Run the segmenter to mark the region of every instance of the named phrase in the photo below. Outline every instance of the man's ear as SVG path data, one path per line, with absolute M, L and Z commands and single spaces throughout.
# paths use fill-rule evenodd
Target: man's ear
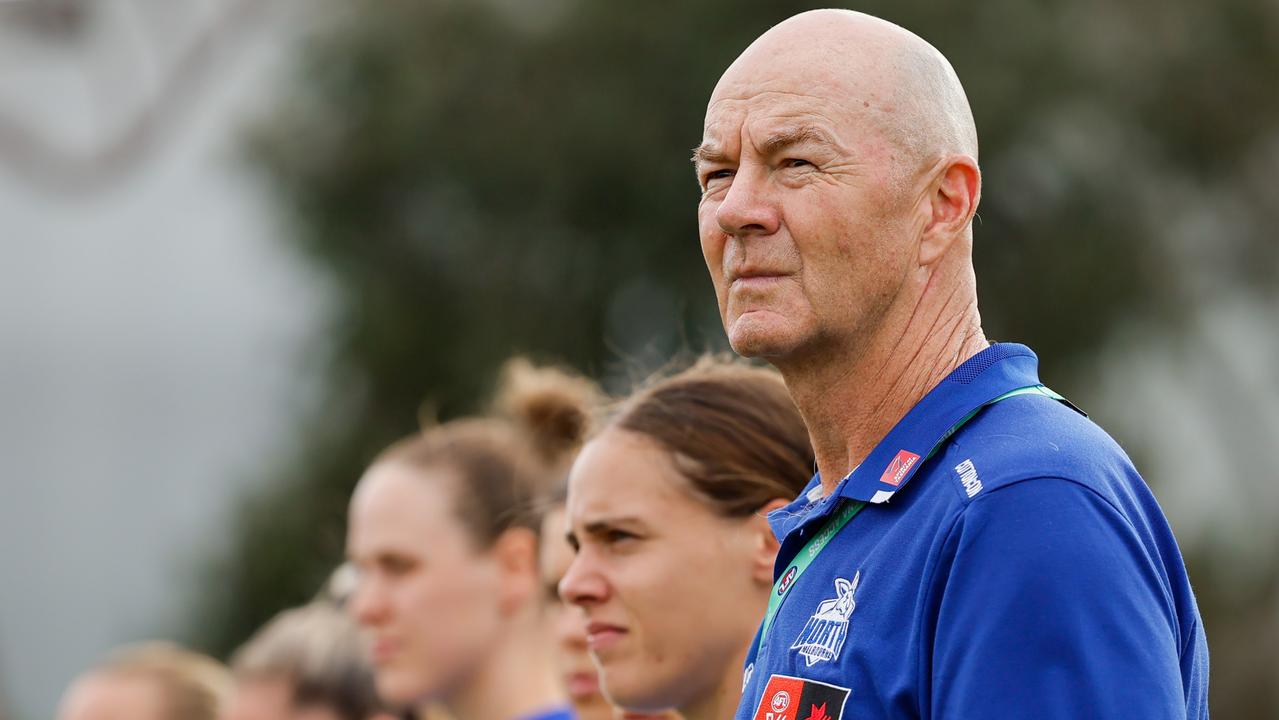
M 768 514 L 789 504 L 787 500 L 776 498 L 765 505 L 747 520 L 754 540 L 753 545 L 752 577 L 766 587 L 772 587 L 774 566 L 780 544 L 767 521 Z
M 494 543 L 490 552 L 499 573 L 499 597 L 502 611 L 509 614 L 521 608 L 531 596 L 537 593 L 539 580 L 538 561 L 538 535 L 528 528 L 516 527 L 502 532 Z
M 980 201 L 981 185 L 980 169 L 974 159 L 965 155 L 953 155 L 943 160 L 929 188 L 929 201 L 931 215 L 925 227 L 921 241 L 918 261 L 921 266 L 932 265 L 945 255 L 955 240 L 964 236 L 968 229 Z

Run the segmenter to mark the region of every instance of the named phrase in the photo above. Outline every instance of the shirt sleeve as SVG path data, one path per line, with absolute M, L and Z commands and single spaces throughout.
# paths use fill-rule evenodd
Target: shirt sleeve
M 1088 718 L 1098 720 L 1185 718 L 1186 711 L 1180 672 L 1178 627 L 1161 567 L 1145 548 L 1130 523 L 1099 494 L 1073 481 L 1056 478 L 1037 478 L 1002 487 L 976 498 L 962 513 L 942 544 L 931 582 L 930 603 L 935 618 L 930 647 L 921 648 L 921 667 L 929 686 L 920 689 L 935 719 Z

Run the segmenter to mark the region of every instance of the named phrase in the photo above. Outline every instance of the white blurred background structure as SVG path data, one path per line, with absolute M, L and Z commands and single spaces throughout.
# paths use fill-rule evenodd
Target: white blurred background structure
M 305 20 L 294 3 L 194 2 L 103 0 L 85 3 L 52 1 L 0 2 L 0 698 L 18 718 L 48 718 L 67 681 L 117 644 L 174 632 L 205 548 L 220 541 L 231 498 L 283 439 L 309 396 L 304 357 L 324 305 L 324 289 L 277 242 L 277 226 L 255 180 L 237 159 L 239 131 L 277 83 L 282 60 Z

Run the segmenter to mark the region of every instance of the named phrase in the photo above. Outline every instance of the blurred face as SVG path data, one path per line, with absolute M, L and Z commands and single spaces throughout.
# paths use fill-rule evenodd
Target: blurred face
M 585 620 L 580 611 L 563 603 L 558 594 L 558 586 L 573 558 L 573 552 L 565 537 L 568 526 L 564 508 L 557 508 L 544 516 L 542 531 L 540 567 L 547 600 L 546 608 L 547 618 L 555 643 L 555 658 L 562 681 L 579 720 L 613 720 L 615 711 L 601 693 L 597 670 L 588 653 Z
M 585 610 L 588 648 L 600 667 L 607 696 L 622 707 L 651 711 L 667 707 L 682 708 L 708 700 L 727 681 L 740 688 L 740 663 L 764 609 L 768 588 L 756 578 L 759 536 L 749 521 L 720 517 L 694 495 L 668 453 L 643 436 L 614 428 L 604 432 L 584 448 L 571 470 L 568 510 L 572 538 L 579 549 L 559 587 L 563 598 Z
M 366 632 L 379 693 L 391 704 L 404 705 L 428 699 L 445 698 L 462 688 L 500 638 L 503 616 L 499 601 L 499 573 L 492 556 L 479 550 L 454 513 L 453 478 L 445 471 L 425 471 L 392 461 L 374 465 L 361 480 L 351 502 L 346 554 L 359 571 L 359 582 L 348 608 Z
M 315 704 L 304 706 L 294 705 L 294 694 L 296 689 L 292 683 L 285 679 L 265 679 L 239 680 L 225 712 L 219 720 L 342 720 L 341 716 L 333 709 L 327 706 Z
M 58 720 L 168 720 L 162 690 L 154 680 L 137 676 L 104 673 L 88 675 L 76 681 L 63 697 L 58 716 Z
M 723 77 L 708 106 L 702 144 L 695 157 L 702 196 L 698 209 L 700 242 L 730 343 L 739 354 L 779 361 L 808 357 L 817 352 L 852 347 L 870 338 L 912 269 L 913 247 L 909 237 L 924 225 L 896 179 L 898 163 L 893 147 L 866 116 L 861 99 L 871 89 L 850 86 L 813 67 L 820 60 L 792 54 L 788 62 L 804 61 L 802 68 L 788 68 L 786 56 L 748 52 Z

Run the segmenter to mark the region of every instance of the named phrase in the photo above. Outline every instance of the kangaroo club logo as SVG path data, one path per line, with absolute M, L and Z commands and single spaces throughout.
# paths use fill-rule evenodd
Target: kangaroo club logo
M 770 678 L 759 701 L 753 720 L 840 720 L 849 694 L 850 689 L 787 675 L 774 674 Z
M 840 654 L 847 638 L 851 615 L 856 607 L 854 597 L 860 578 L 859 570 L 851 582 L 843 578 L 835 578 L 836 597 L 821 601 L 816 611 L 809 619 L 790 649 L 795 650 L 804 657 L 808 668 L 819 662 L 832 660 Z
M 902 449 L 889 464 L 880 478 L 880 482 L 895 486 L 899 486 L 914 465 L 921 459 L 919 455 Z

